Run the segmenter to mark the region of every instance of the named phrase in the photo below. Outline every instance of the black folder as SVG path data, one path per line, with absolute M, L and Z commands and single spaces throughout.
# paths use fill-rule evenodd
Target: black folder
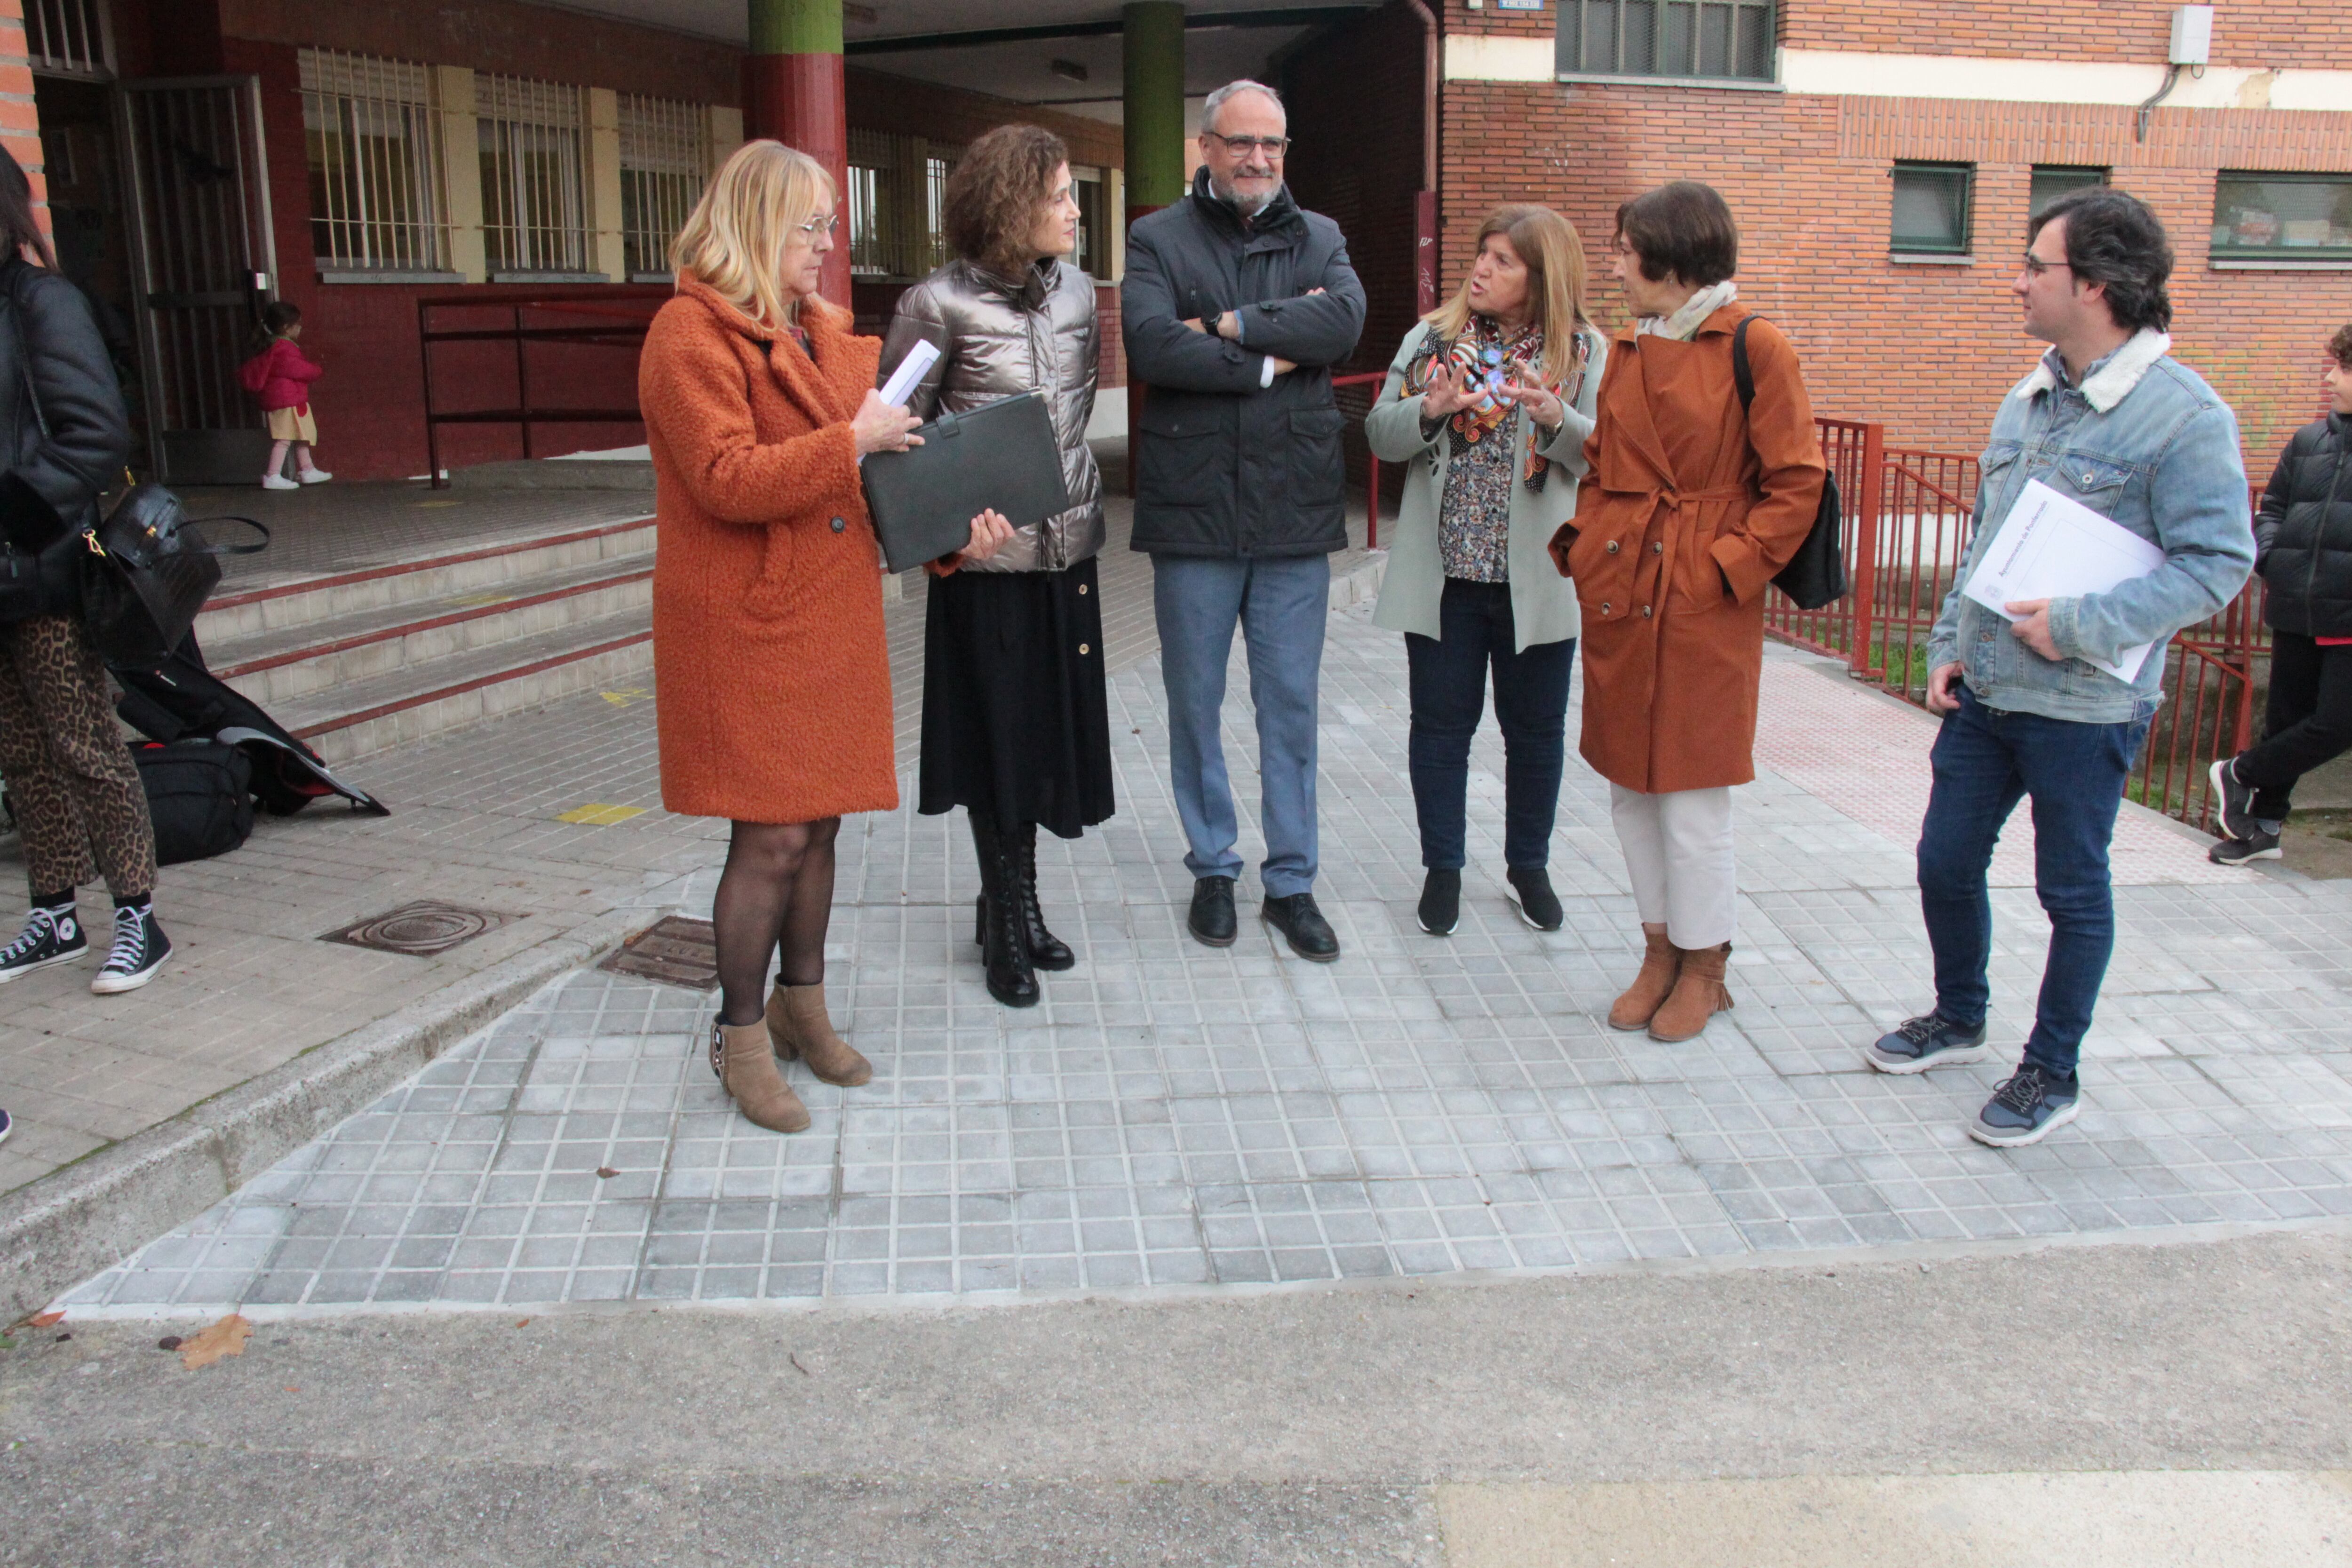
M 889 570 L 902 572 L 961 549 L 969 542 L 971 519 L 992 507 L 1017 528 L 1032 526 L 1069 509 L 1071 505 L 1049 412 L 1041 393 L 1032 392 L 1009 397 L 964 413 L 945 415 L 917 428 L 925 444 L 902 452 L 879 451 L 867 455 L 861 470 L 867 504 Z

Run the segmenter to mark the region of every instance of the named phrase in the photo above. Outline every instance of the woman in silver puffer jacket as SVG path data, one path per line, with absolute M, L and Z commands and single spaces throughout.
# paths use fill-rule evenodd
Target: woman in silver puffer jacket
M 1036 390 L 1045 394 L 1061 451 L 1071 509 L 1018 531 L 986 561 L 935 563 L 929 593 L 919 810 L 931 816 L 962 805 L 970 817 L 982 875 L 978 931 L 990 993 L 1007 1006 L 1032 1006 L 1040 995 L 1034 971 L 1072 969 L 1076 956 L 1045 927 L 1036 894 L 1036 827 L 1073 839 L 1114 812 L 1096 557 L 1104 541 L 1100 476 L 1085 437 L 1096 391 L 1099 343 L 1093 280 L 1062 258 L 1075 247 L 1077 215 L 1065 143 L 1040 127 L 1012 124 L 988 132 L 971 144 L 944 191 L 945 227 L 956 258 L 902 296 L 881 354 L 885 380 L 919 338 L 941 352 L 908 404 L 923 419 Z

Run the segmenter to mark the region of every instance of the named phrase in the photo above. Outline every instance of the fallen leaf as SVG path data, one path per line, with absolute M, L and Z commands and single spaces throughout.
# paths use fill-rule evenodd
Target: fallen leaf
M 598 1168 L 596 1174 L 601 1179 L 607 1179 L 617 1176 L 620 1173 L 616 1168 L 604 1166 Z
M 53 1310 L 34 1316 L 27 1321 L 29 1326 L 37 1328 L 46 1328 L 63 1321 L 65 1314 L 63 1310 Z
M 285 1385 L 283 1391 L 289 1394 L 297 1394 L 300 1392 L 299 1385 Z
M 157 1341 L 157 1349 L 167 1352 L 180 1350 L 184 1342 L 180 1336 L 166 1335 Z
M 195 1370 L 212 1364 L 226 1356 L 241 1355 L 253 1331 L 251 1324 L 239 1314 L 231 1313 L 204 1330 L 180 1346 L 184 1369 Z
M 518 1330 L 527 1326 L 532 1321 L 531 1318 L 526 1317 L 517 1321 L 513 1326 Z

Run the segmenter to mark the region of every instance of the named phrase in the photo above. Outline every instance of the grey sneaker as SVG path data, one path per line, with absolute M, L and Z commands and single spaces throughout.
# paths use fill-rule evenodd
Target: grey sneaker
M 1969 1028 L 1933 1013 L 1907 1019 L 1866 1048 L 1864 1055 L 1870 1065 L 1880 1071 L 1895 1074 L 1916 1074 L 1948 1063 L 1975 1062 L 1989 1056 L 1983 1023 Z
M 2209 849 L 2209 860 L 2215 864 L 2232 866 L 2264 859 L 2281 859 L 2282 853 L 2279 837 L 2256 829 L 2248 838 L 2225 837 Z
M 2076 1119 L 2081 1106 L 2078 1079 L 2061 1079 L 2029 1063 L 2000 1083 L 1966 1131 L 1979 1142 L 2001 1148 L 2035 1143 L 2054 1129 Z

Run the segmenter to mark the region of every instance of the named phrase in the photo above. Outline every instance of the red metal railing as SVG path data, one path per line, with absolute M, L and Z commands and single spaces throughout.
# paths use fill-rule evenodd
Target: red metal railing
M 1368 450 L 1366 490 L 1367 518 L 1367 550 L 1379 549 L 1380 460 Z M 1334 375 L 1331 382 L 1335 392 L 1343 387 L 1367 385 L 1373 388 L 1370 402 L 1377 402 L 1379 387 L 1385 382 L 1386 372 Z
M 642 416 L 634 401 L 625 408 L 534 404 L 528 349 L 531 343 L 557 343 L 639 349 L 655 311 L 676 292 L 667 284 L 556 289 L 527 294 L 448 294 L 422 297 L 417 302 L 429 476 L 434 489 L 446 484 L 439 455 L 439 428 L 445 425 L 510 424 L 520 426 L 522 457 L 532 458 L 531 426 L 550 423 L 637 423 Z M 517 398 L 512 405 L 450 411 L 436 407 L 434 373 L 435 345 L 459 342 L 511 342 Z M 495 326 L 435 327 L 436 311 L 506 312 L 508 323 Z M 527 311 L 538 319 L 561 317 L 565 324 L 526 324 Z

